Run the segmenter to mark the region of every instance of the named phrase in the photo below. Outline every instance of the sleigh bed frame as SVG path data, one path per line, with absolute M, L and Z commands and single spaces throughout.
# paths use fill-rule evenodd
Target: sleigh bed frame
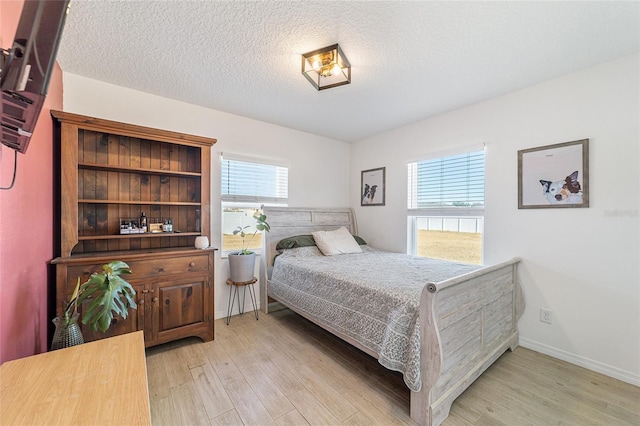
M 422 343 L 421 363 L 422 389 L 418 392 L 411 391 L 410 414 L 412 419 L 421 425 L 440 425 L 448 415 L 453 401 L 477 378 L 508 349 L 513 350 L 518 346 L 517 322 L 524 309 L 524 301 L 517 277 L 518 257 L 503 263 L 486 267 L 464 275 L 440 282 L 426 282 L 420 299 L 419 318 Z M 341 226 L 347 227 L 353 235 L 357 235 L 357 226 L 352 209 L 287 208 L 265 207 L 264 212 L 271 227 L 270 232 L 265 234 L 261 267 L 260 287 L 261 309 L 268 314 L 269 302 L 279 302 L 270 297 L 268 274 L 274 263 L 277 242 L 284 238 L 307 234 L 319 230 L 331 230 Z M 319 320 L 313 319 L 304 310 L 291 306 L 287 307 L 329 331 L 373 357 L 378 358 L 377 354 Z

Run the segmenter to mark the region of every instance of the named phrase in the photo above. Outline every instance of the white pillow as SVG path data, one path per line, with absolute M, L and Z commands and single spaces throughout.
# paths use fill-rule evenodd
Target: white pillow
M 345 227 L 341 227 L 333 231 L 317 231 L 312 233 L 315 243 L 322 253 L 327 256 L 339 254 L 354 253 L 360 253 L 362 250 L 359 245 L 350 233 Z

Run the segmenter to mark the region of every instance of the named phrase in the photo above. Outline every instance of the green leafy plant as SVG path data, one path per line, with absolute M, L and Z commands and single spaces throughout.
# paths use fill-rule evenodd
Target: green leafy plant
M 78 306 L 88 299 L 89 301 L 83 314 L 82 323 L 90 326 L 92 330 L 106 332 L 111 324 L 114 315 L 120 315 L 123 319 L 127 318 L 129 308 L 138 309 L 134 297 L 136 293 L 132 286 L 120 276 L 124 274 L 131 274 L 131 270 L 125 262 L 119 261 L 114 261 L 104 265 L 102 273 L 93 273 L 87 281 L 81 285 L 78 277 L 75 290 L 63 313 L 65 323 L 68 327 L 71 318 L 77 313 Z
M 243 255 L 248 255 L 254 252 L 248 249 L 248 248 L 258 231 L 270 232 L 270 225 L 266 222 L 267 216 L 258 210 L 254 213 L 253 217 L 256 221 L 255 230 L 252 234 L 248 234 L 244 231 L 251 226 L 247 225 L 243 227 L 239 226 L 233 231 L 233 235 L 239 235 L 242 239 L 242 249 L 236 254 Z M 246 241 L 247 235 L 251 235 L 250 239 Z

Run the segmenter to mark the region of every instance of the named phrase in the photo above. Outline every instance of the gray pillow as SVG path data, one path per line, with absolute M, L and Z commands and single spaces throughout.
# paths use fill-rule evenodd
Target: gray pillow
M 316 246 L 315 241 L 312 235 L 298 235 L 283 239 L 278 242 L 276 246 L 276 250 L 290 249 L 295 248 L 301 247 Z M 356 241 L 359 245 L 365 245 L 367 244 L 365 240 L 358 236 L 353 236 Z

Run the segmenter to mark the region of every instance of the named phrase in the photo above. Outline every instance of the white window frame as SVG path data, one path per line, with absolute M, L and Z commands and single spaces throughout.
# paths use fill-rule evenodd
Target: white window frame
M 480 217 L 484 218 L 484 206 L 482 207 L 443 207 L 421 208 L 407 208 L 407 253 L 413 256 L 417 256 L 417 220 L 421 217 Z M 485 172 L 486 170 L 486 150 L 483 144 L 443 152 L 435 153 L 431 155 L 407 161 L 407 177 L 409 181 L 409 168 L 411 164 L 451 156 L 480 151 L 485 151 Z M 407 192 L 407 207 L 409 204 L 409 199 L 414 196 L 409 189 Z M 484 231 L 483 238 L 481 258 L 484 258 Z M 412 188 L 410 182 L 407 182 L 408 188 Z M 485 174 L 485 183 L 486 181 L 486 172 Z
M 232 250 L 224 250 L 224 212 L 225 208 L 260 209 L 265 206 L 288 206 L 288 177 L 289 165 L 281 160 L 252 157 L 230 153 L 220 153 L 221 169 L 220 167 L 221 181 L 220 185 L 222 185 L 222 172 L 223 174 L 222 160 L 229 160 L 286 168 L 287 170 L 287 197 L 267 197 L 243 195 L 223 195 L 221 192 L 221 206 L 220 210 L 221 216 L 221 256 L 225 259 Z M 261 255 L 261 249 L 252 249 L 257 255 Z

